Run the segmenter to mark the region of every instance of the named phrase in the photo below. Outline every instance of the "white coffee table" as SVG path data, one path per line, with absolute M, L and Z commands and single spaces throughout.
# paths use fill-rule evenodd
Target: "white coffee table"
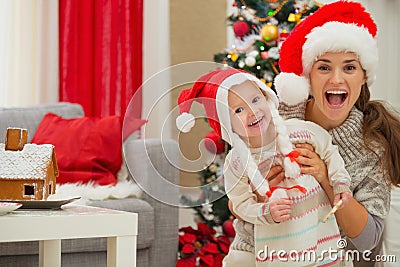
M 7 242 L 30 241 L 39 240 L 39 266 L 44 267 L 54 267 L 61 266 L 61 239 L 107 237 L 107 267 L 136 266 L 136 245 L 137 237 L 138 217 L 136 213 L 132 213 L 92 207 L 74 205 L 70 204 L 65 206 L 60 210 L 17 210 L 0 217 L 0 242 Z

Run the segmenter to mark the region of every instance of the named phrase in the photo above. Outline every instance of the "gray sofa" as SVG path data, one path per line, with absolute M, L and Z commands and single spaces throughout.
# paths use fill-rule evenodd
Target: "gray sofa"
M 164 267 L 175 266 L 176 262 L 178 245 L 178 207 L 162 203 L 144 192 L 141 199 L 130 198 L 124 199 L 110 199 L 99 201 L 91 201 L 88 205 L 137 213 L 139 218 L 137 252 L 137 267 L 143 267 L 149 266 L 156 267 L 162 266 Z M 134 176 L 147 183 L 146 188 L 150 188 L 152 195 L 156 194 L 165 196 L 170 203 L 178 203 L 179 192 L 175 189 L 167 189 L 157 184 L 161 176 L 173 183 L 179 184 L 179 171 L 164 156 L 163 151 L 168 151 L 168 157 L 173 157 L 175 162 L 179 156 L 177 142 L 170 140 L 162 140 L 154 139 L 139 139 L 129 138 L 124 145 L 125 162 L 129 161 L 130 170 Z M 7 127 L 18 127 L 27 128 L 31 139 L 43 117 L 48 112 L 52 112 L 67 118 L 82 117 L 84 112 L 79 104 L 63 103 L 51 104 L 20 108 L 0 108 L 0 142 L 4 142 Z M 96 238 L 92 239 L 62 240 L 62 266 L 68 267 L 97 266 L 106 266 L 106 256 L 107 240 L 103 238 Z M 17 243 L 0 243 L 0 266 L 24 267 L 31 266 L 38 266 L 38 242 L 19 242 Z M 110 225 L 110 227 L 118 227 L 118 225 Z M 6 229 L 0 229 L 0 233 Z

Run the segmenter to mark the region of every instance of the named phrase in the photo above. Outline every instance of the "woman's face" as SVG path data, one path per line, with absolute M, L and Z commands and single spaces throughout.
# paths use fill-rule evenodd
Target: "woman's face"
M 310 74 L 310 78 L 311 88 L 314 99 L 314 103 L 311 111 L 313 118 L 318 118 L 317 123 L 328 129 L 341 125 L 345 121 L 348 116 L 350 111 L 359 97 L 363 85 L 366 81 L 365 73 L 356 55 L 351 52 L 328 52 L 319 56 L 313 65 Z

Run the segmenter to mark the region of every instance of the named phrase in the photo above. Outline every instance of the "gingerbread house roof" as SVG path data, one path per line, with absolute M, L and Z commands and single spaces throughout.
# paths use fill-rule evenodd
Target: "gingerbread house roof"
M 25 144 L 22 150 L 18 151 L 5 150 L 5 144 L 0 143 L 0 179 L 46 179 L 49 164 L 54 164 L 55 176 L 58 176 L 58 171 L 57 164 L 55 160 L 54 150 L 54 146 L 49 144 L 38 145 L 36 144 Z

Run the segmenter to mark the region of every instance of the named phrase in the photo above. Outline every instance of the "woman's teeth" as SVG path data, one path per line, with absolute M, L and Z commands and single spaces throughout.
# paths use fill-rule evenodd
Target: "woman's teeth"
M 330 90 L 326 92 L 326 98 L 331 105 L 339 105 L 343 103 L 347 97 L 347 92 L 339 90 Z

